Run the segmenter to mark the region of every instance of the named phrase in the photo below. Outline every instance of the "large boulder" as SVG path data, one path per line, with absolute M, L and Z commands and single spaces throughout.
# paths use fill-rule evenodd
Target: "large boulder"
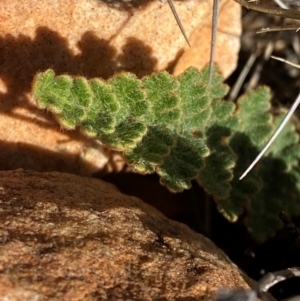
M 248 286 L 241 271 L 211 241 L 182 224 L 168 219 L 154 208 L 133 197 L 122 194 L 112 185 L 100 180 L 55 172 L 41 173 L 30 171 L 17 170 L 13 171 L 0 172 L 0 214 L 1 218 L 0 231 L 0 299 L 12 301 L 49 300 L 212 300 L 216 291 L 220 288 L 247 288 Z

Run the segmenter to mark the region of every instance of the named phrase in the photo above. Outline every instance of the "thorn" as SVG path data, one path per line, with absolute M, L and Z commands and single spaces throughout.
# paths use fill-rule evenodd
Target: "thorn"
M 217 31 L 218 19 L 218 14 L 219 0 L 214 0 L 213 3 L 213 8 L 212 23 L 211 42 L 210 58 L 209 63 L 209 71 L 208 86 L 210 86 L 212 80 L 213 72 L 214 61 L 216 44 Z
M 268 142 L 263 149 L 258 155 L 248 168 L 242 175 L 239 179 L 240 180 L 242 180 L 256 164 L 259 161 L 269 148 L 280 133 L 291 117 L 297 108 L 300 103 L 300 92 L 297 97 L 292 106 L 279 126 Z
M 289 6 L 285 4 L 285 3 L 280 0 L 274 0 L 275 3 L 280 7 L 284 9 L 289 9 Z
M 184 37 L 186 41 L 189 46 L 190 48 L 191 46 L 188 39 L 182 24 L 178 15 L 175 7 L 173 3 L 173 0 L 167 0 L 173 14 L 178 25 L 180 29 L 182 34 Z
M 297 68 L 300 69 L 300 65 L 298 64 L 296 64 L 285 59 L 275 56 L 272 56 L 270 57 L 276 60 L 280 61 L 292 66 Z

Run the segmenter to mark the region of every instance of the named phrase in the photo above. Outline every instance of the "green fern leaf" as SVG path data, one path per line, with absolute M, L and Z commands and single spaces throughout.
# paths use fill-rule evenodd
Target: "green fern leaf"
M 56 76 L 52 70 L 48 70 L 36 76 L 33 87 L 33 94 L 40 107 L 50 109 L 64 128 L 71 129 L 78 127 L 86 134 L 102 141 L 109 147 L 122 152 L 129 163 L 140 173 L 157 173 L 160 177 L 160 183 L 175 193 L 191 187 L 191 181 L 195 180 L 216 200 L 219 210 L 228 220 L 235 221 L 246 210 L 248 214 L 245 223 L 251 233 L 259 240 L 263 240 L 272 235 L 282 224 L 278 216 L 282 210 L 291 215 L 300 213 L 300 206 L 297 201 L 300 197 L 299 138 L 293 125 L 289 125 L 277 140 L 269 153 L 244 180 L 238 181 L 239 177 L 257 154 L 283 116 L 274 117 L 269 113 L 270 105 L 270 95 L 268 88 L 261 88 L 241 97 L 236 104 L 223 101 L 228 89 L 218 72 L 214 73 L 211 85 L 207 87 L 208 75 L 208 67 L 200 72 L 195 68 L 190 68 L 176 78 L 166 72 L 162 72 L 140 79 L 129 73 L 123 73 L 115 76 L 106 82 L 100 79 L 87 80 L 81 77 L 72 78 L 66 75 Z

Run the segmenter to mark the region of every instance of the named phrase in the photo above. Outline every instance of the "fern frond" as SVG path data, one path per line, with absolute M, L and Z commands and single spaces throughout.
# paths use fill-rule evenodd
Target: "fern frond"
M 216 201 L 219 209 L 228 220 L 235 221 L 246 209 L 248 213 L 246 224 L 250 232 L 259 240 L 264 240 L 271 235 L 282 225 L 278 215 L 282 210 L 291 215 L 300 213 L 300 206 L 297 201 L 300 196 L 300 170 L 298 166 L 300 150 L 298 143 L 299 137 L 291 124 L 276 142 L 269 155 L 260 162 L 246 179 L 239 181 L 239 177 L 272 133 L 275 126 L 280 120 L 281 116 L 275 118 L 270 114 L 269 89 L 261 88 L 240 98 L 237 104 L 223 101 L 228 89 L 219 73 L 215 70 L 210 86 L 207 86 L 209 72 L 208 67 L 200 72 L 195 68 L 189 68 L 181 76 L 173 77 L 165 71 L 140 79 L 129 73 L 118 74 L 106 82 L 100 79 L 88 80 L 82 77 L 73 77 L 66 75 L 56 76 L 52 70 L 48 70 L 36 76 L 33 86 L 33 94 L 40 107 L 49 109 L 53 112 L 62 126 L 68 129 L 80 128 L 83 133 L 100 140 L 112 149 L 122 152 L 129 163 L 140 173 L 157 173 L 160 177 L 160 182 L 173 192 L 180 192 L 191 187 L 191 181 L 196 180 Z

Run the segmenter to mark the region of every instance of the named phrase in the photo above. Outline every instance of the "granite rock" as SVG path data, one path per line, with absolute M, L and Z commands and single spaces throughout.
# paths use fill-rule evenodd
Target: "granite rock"
M 248 288 L 243 273 L 211 241 L 182 224 L 168 219 L 157 210 L 138 199 L 122 194 L 112 185 L 100 180 L 55 172 L 41 173 L 30 171 L 16 170 L 0 172 L 0 214 L 1 218 L 0 231 L 0 300 L 21 301 L 37 300 L 164 300 L 212 300 L 216 291 L 220 288 Z

